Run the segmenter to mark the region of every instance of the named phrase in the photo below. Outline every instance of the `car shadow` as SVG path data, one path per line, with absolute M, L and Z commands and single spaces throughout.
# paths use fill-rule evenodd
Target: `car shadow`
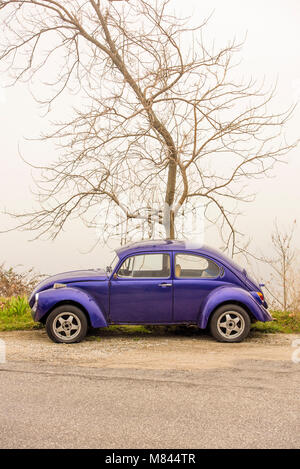
M 174 338 L 195 337 L 204 336 L 208 338 L 210 337 L 209 331 L 200 329 L 196 326 L 185 325 L 159 326 L 127 325 L 114 325 L 107 328 L 89 329 L 87 336 L 87 339 L 91 339 L 99 337 L 104 337 L 108 338 L 113 337 L 127 338 L 164 337 Z

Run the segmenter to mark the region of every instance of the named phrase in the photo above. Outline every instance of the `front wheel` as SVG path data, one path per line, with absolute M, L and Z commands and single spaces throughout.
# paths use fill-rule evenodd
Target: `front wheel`
M 233 304 L 228 304 L 220 307 L 214 312 L 210 322 L 210 331 L 214 338 L 221 342 L 240 342 L 248 336 L 250 330 L 251 322 L 248 313 L 240 306 Z
M 82 310 L 75 306 L 66 304 L 58 307 L 53 310 L 48 317 L 46 323 L 46 332 L 51 340 L 58 343 L 73 343 L 82 341 L 86 335 L 88 326 L 86 317 Z

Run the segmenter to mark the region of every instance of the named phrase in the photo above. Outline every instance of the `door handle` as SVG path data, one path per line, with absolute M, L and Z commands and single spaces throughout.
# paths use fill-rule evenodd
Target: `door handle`
M 161 283 L 157 286 L 164 287 L 172 287 L 172 283 Z

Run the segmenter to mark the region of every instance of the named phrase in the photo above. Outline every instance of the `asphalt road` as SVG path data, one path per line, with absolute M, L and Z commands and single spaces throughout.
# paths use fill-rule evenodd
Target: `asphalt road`
M 76 368 L 30 364 L 20 362 L 0 365 L 0 448 L 9 448 L 299 448 L 299 410 L 299 364 L 249 360 L 238 363 L 233 367 L 200 371 L 172 370 L 114 369 Z
M 241 344 L 219 344 L 205 334 L 179 335 L 172 334 L 141 336 L 129 334 L 99 336 L 71 346 L 55 344 L 48 339 L 44 330 L 37 331 L 0 333 L 0 338 L 6 342 L 7 362 L 0 365 L 0 448 L 159 448 L 184 449 L 207 448 L 299 448 L 300 424 L 300 365 L 291 360 L 293 336 L 281 334 L 254 334 Z

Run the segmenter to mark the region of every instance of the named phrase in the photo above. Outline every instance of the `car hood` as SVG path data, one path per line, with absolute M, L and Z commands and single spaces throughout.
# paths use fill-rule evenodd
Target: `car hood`
M 30 307 L 36 293 L 40 292 L 53 287 L 54 284 L 57 283 L 71 284 L 75 282 L 96 281 L 104 281 L 108 279 L 108 278 L 104 269 L 92 269 L 88 270 L 71 271 L 57 274 L 46 278 L 38 284 L 32 293 L 29 300 Z

